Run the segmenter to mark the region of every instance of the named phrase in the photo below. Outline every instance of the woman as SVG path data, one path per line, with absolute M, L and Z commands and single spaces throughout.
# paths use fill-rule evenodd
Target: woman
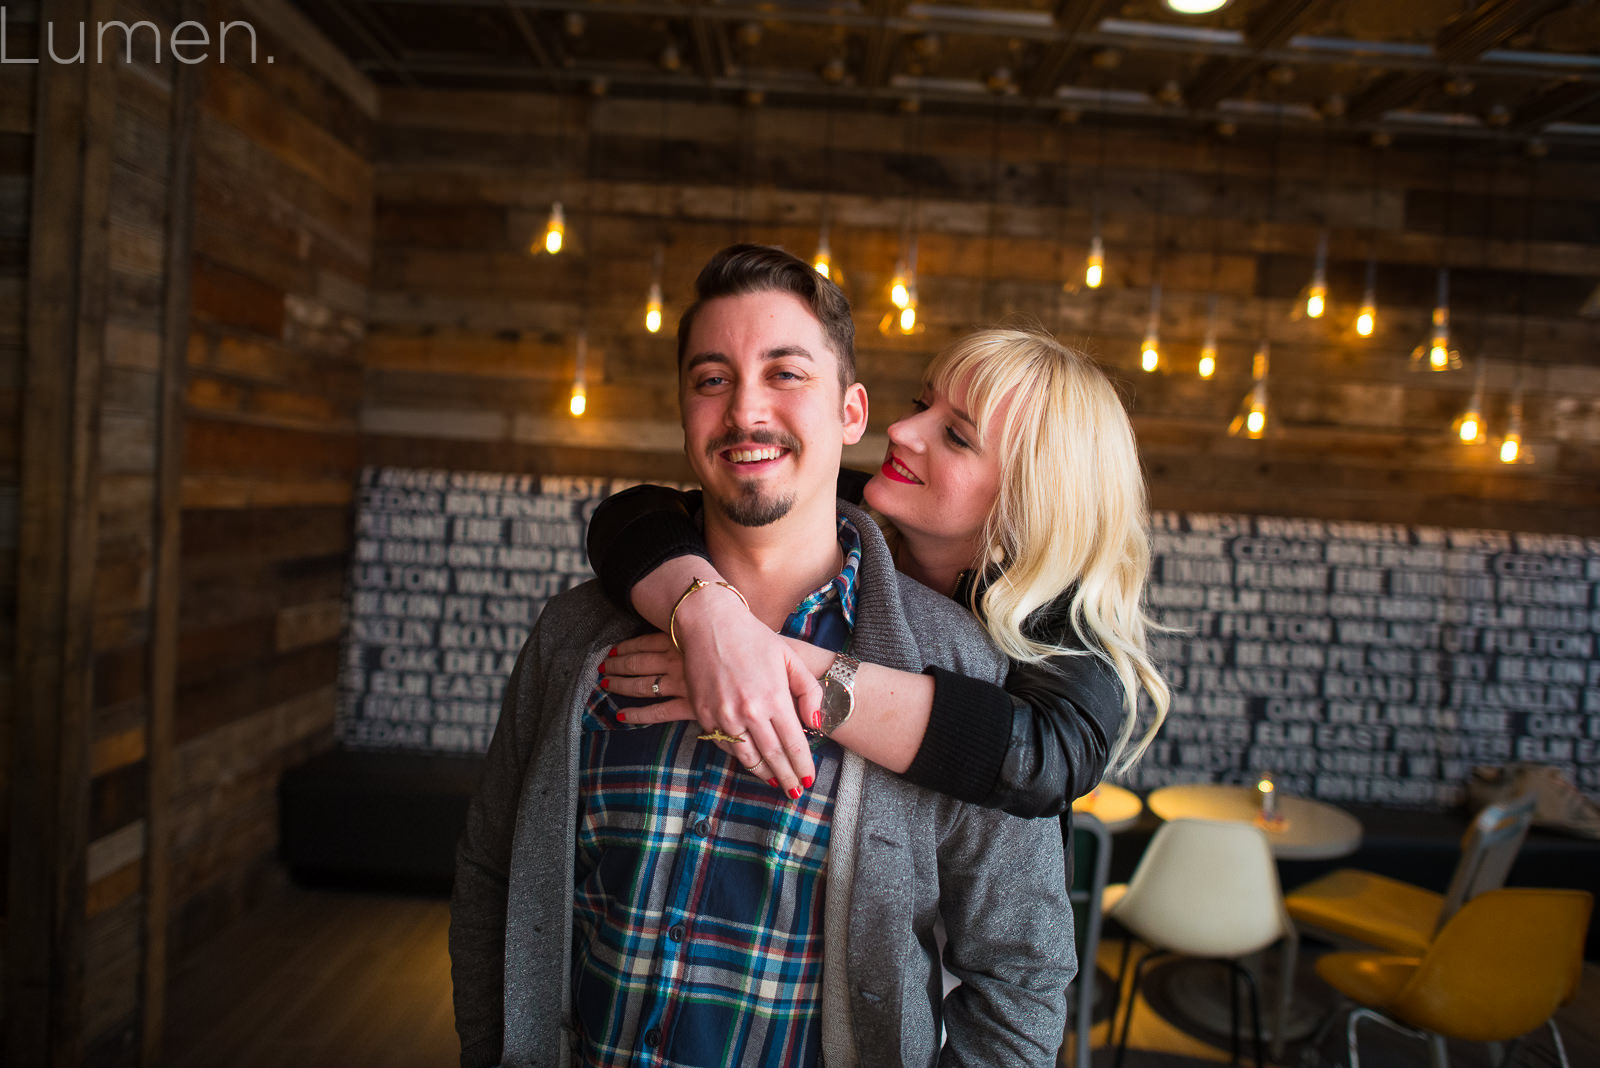
M 932 361 L 911 414 L 890 426 L 886 460 L 860 493 L 881 518 L 900 571 L 970 607 L 1013 664 L 1004 690 L 933 667 L 921 676 L 864 663 L 856 677 L 856 712 L 831 737 L 840 744 L 928 789 L 1023 816 L 1057 815 L 1098 783 L 1108 766 L 1122 770 L 1137 760 L 1165 716 L 1170 693 L 1146 649 L 1149 623 L 1140 603 L 1150 560 L 1144 485 L 1130 422 L 1109 380 L 1088 358 L 1038 329 L 1007 327 L 981 330 L 956 343 Z M 812 762 L 801 720 L 821 707 L 816 679 L 828 668 L 834 653 L 777 635 L 745 611 L 736 592 L 718 585 L 681 599 L 692 578 L 717 582 L 683 494 L 646 485 L 605 502 L 593 517 L 588 538 L 590 557 L 610 595 L 677 639 L 681 655 L 664 632 L 623 643 L 602 665 L 603 685 L 620 696 L 675 698 L 628 712 L 631 725 L 689 718 L 744 741 L 725 747 L 745 766 L 794 796 L 810 785 Z M 1139 741 L 1133 741 L 1139 690 L 1150 696 L 1154 719 Z

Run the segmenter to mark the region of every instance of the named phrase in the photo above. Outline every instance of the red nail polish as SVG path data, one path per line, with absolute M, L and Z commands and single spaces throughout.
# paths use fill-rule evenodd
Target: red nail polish
M 624 713 L 619 710 L 616 714 L 616 718 L 618 722 L 626 722 L 626 717 Z
M 813 729 L 822 730 L 822 712 L 819 708 L 811 715 Z
M 812 788 L 815 779 L 811 776 L 804 776 L 801 781 L 803 787 L 807 789 Z
M 598 673 L 603 676 L 606 672 L 606 667 L 603 661 L 598 665 Z
M 776 779 L 768 779 L 768 785 L 775 788 L 779 785 Z
M 800 799 L 802 792 L 798 787 L 788 789 L 787 795 L 790 799 L 795 800 Z
M 617 648 L 618 647 L 614 646 L 609 649 L 608 656 L 613 656 L 617 655 Z
M 605 678 L 601 678 L 599 681 L 600 688 L 605 689 L 609 689 L 609 679 Z

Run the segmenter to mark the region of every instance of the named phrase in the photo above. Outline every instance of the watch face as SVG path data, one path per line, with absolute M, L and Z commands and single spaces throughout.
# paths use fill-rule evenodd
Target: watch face
M 853 690 L 831 678 L 823 678 L 822 683 L 822 698 L 823 730 L 830 732 L 845 721 L 853 710 Z

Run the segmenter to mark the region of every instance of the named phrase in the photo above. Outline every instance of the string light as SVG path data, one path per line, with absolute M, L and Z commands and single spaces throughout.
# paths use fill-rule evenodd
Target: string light
M 813 260 L 813 267 L 822 277 L 831 279 L 831 253 L 829 245 L 828 225 L 824 222 L 820 228 L 817 248 Z
M 1504 464 L 1529 463 L 1533 458 L 1522 445 L 1523 425 L 1523 408 L 1520 384 L 1510 404 L 1507 429 L 1499 447 L 1499 460 Z
M 1372 336 L 1376 326 L 1376 297 L 1375 292 L 1376 270 L 1376 256 L 1369 258 L 1365 286 L 1361 303 L 1355 323 L 1356 333 L 1363 338 Z
M 1205 337 L 1201 351 L 1197 369 L 1200 378 L 1209 380 L 1215 375 L 1218 347 L 1216 333 L 1216 324 L 1218 297 L 1213 293 L 1208 300 L 1208 313 Z
M 1448 288 L 1448 270 L 1442 267 L 1438 273 L 1437 293 L 1436 302 L 1432 313 L 1431 328 L 1428 340 L 1412 351 L 1412 368 L 1439 372 L 1459 368 L 1461 364 L 1460 353 L 1450 347 Z
M 585 414 L 587 407 L 587 395 L 585 378 L 587 347 L 587 339 L 586 332 L 580 332 L 577 337 L 576 344 L 575 375 L 569 402 L 569 410 L 574 417 L 580 417 Z
M 1154 373 L 1160 367 L 1159 336 L 1159 315 L 1161 292 L 1160 283 L 1152 283 L 1150 312 L 1141 352 L 1141 367 L 1147 373 Z
M 543 235 L 542 244 L 544 251 L 552 255 L 558 254 L 563 250 L 565 231 L 564 211 L 562 203 L 558 200 L 553 202 Z
M 1269 343 L 1263 339 L 1253 359 L 1252 372 L 1254 383 L 1251 389 L 1242 400 L 1238 411 L 1227 429 L 1230 436 L 1243 436 L 1253 439 L 1263 438 L 1268 425 L 1268 409 L 1266 385 L 1269 357 Z
M 897 261 L 894 274 L 890 287 L 890 299 L 895 308 L 903 310 L 909 305 L 911 286 L 904 261 Z
M 1483 408 L 1486 367 L 1480 356 L 1473 390 L 1467 407 L 1453 422 L 1452 431 L 1462 444 L 1475 444 L 1483 442 L 1486 438 L 1483 415 Z
M 906 301 L 901 308 L 898 320 L 899 328 L 902 333 L 909 334 L 915 331 L 917 323 L 917 305 L 916 288 L 914 282 L 907 285 Z
M 644 322 L 646 330 L 652 334 L 658 333 L 662 327 L 663 307 L 661 282 L 664 254 L 662 246 L 656 245 L 652 278 L 648 293 Z
M 1319 233 L 1313 275 L 1306 292 L 1305 312 L 1308 317 L 1314 319 L 1321 318 L 1326 309 L 1327 288 L 1326 277 L 1326 268 L 1328 233 L 1325 229 Z
M 1104 265 L 1104 245 L 1098 227 L 1092 237 L 1085 270 L 1085 284 L 1092 289 L 1100 287 L 1103 281 Z

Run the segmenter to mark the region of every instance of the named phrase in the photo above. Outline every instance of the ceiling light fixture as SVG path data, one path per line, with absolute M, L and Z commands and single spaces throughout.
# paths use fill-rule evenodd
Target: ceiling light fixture
M 1227 4 L 1230 0 L 1164 0 L 1167 7 L 1176 13 L 1190 15 L 1208 14 L 1219 10 Z
M 586 331 L 579 331 L 576 342 L 575 375 L 569 402 L 569 409 L 573 417 L 580 417 L 585 414 L 587 406 L 585 371 L 587 348 L 587 338 Z

